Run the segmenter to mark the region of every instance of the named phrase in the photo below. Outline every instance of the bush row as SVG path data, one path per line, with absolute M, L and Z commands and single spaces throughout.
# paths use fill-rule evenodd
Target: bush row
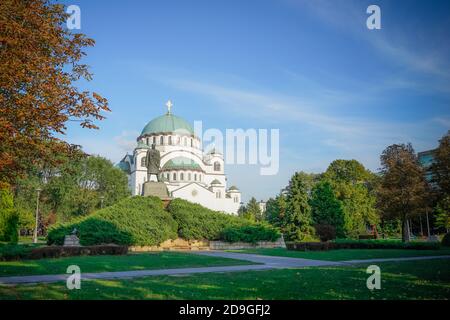
M 30 253 L 33 248 L 37 246 L 33 245 L 29 245 L 5 244 L 0 244 L 0 261 L 20 260 L 26 258 Z
M 434 250 L 440 248 L 440 243 L 436 242 L 408 242 L 404 243 L 399 241 L 379 240 L 342 240 L 334 242 L 290 242 L 286 243 L 287 250 L 310 251 L 319 251 L 337 249 L 404 249 L 427 250 Z
M 281 235 L 279 231 L 273 227 L 267 224 L 256 224 L 254 225 L 248 225 L 237 227 L 229 227 L 225 228 L 221 235 L 222 240 L 229 242 L 244 242 L 255 243 L 259 241 L 275 241 L 279 239 Z
M 167 208 L 174 218 L 178 225 L 178 235 L 182 238 L 189 240 L 197 239 L 216 240 L 222 240 L 222 234 L 225 228 L 230 228 L 247 226 L 252 224 L 250 221 L 231 215 L 211 210 L 200 205 L 178 198 L 171 201 Z
M 89 255 L 125 255 L 128 251 L 128 247 L 126 246 L 110 244 L 111 245 L 100 245 L 77 247 L 49 246 L 33 249 L 29 254 L 27 258 L 32 259 L 55 258 L 74 256 Z

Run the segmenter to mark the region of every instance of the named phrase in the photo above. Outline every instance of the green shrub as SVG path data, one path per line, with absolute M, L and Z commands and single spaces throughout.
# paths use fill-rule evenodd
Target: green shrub
M 87 245 L 108 244 L 112 243 L 122 245 L 157 245 L 168 239 L 175 239 L 177 236 L 177 224 L 169 213 L 164 210 L 162 201 L 158 198 L 154 197 L 143 197 L 137 196 L 122 200 L 112 206 L 100 210 L 86 217 L 78 219 L 68 224 L 58 224 L 50 229 L 48 235 L 48 244 L 62 245 L 64 241 L 64 236 L 71 233 L 75 227 L 78 231 L 81 245 Z
M 178 235 L 182 238 L 189 240 L 196 239 L 217 240 L 221 239 L 221 235 L 225 228 L 230 227 L 238 227 L 253 224 L 249 221 L 239 217 L 219 212 L 208 209 L 200 205 L 181 199 L 173 199 L 168 206 L 168 210 L 172 215 L 178 226 Z
M 406 243 L 396 240 L 337 240 L 333 242 L 313 243 L 315 242 L 294 242 L 286 243 L 287 248 L 290 250 L 301 250 L 303 251 L 314 250 L 349 249 L 403 249 L 426 250 L 436 250 L 440 248 L 440 244 L 437 242 L 406 242 Z
M 450 232 L 447 233 L 447 235 L 446 233 L 442 239 L 441 243 L 443 246 L 450 247 Z
M 383 239 L 375 240 L 357 240 L 343 239 L 339 239 L 334 242 L 339 245 L 343 248 L 352 248 L 373 249 L 371 248 L 380 249 L 384 249 L 382 248 L 391 249 L 440 249 L 440 243 L 438 242 L 413 241 L 407 242 L 403 242 L 399 240 L 381 240 Z
M 230 227 L 226 227 L 223 231 L 221 235 L 221 239 L 228 242 L 246 242 L 255 243 L 259 241 L 275 241 L 280 238 L 281 235 L 278 230 L 273 227 L 269 225 L 260 223 L 260 224 L 249 225 Z
M 0 261 L 18 260 L 26 258 L 28 256 L 32 249 L 36 247 L 36 245 L 32 244 L 25 245 L 21 244 L 22 245 L 12 244 L 0 244 Z
M 74 256 L 93 255 L 123 255 L 127 254 L 128 250 L 128 246 L 118 245 L 96 245 L 92 246 L 74 247 L 52 246 L 47 246 L 31 250 L 26 258 L 32 259 L 55 258 Z

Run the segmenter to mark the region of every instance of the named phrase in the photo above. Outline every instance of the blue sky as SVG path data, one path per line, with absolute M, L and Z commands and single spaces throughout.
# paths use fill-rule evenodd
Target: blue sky
M 379 166 L 379 155 L 386 146 L 394 143 L 411 142 L 417 152 L 436 147 L 438 139 L 450 129 L 450 1 L 320 1 L 283 0 L 275 1 L 74 1 L 62 2 L 77 5 L 81 8 L 81 32 L 96 40 L 96 46 L 87 50 L 88 56 L 82 61 L 90 65 L 95 79 L 79 86 L 99 93 L 109 100 L 111 111 L 96 131 L 81 129 L 71 124 L 68 129 L 67 140 L 82 145 L 87 152 L 104 156 L 116 162 L 128 151 L 132 151 L 135 139 L 147 122 L 165 112 L 164 104 L 169 98 L 174 102 L 173 112 L 191 122 L 202 119 L 204 128 L 251 128 L 280 129 L 280 172 L 274 176 L 260 176 L 258 166 L 226 165 L 229 183 L 239 186 L 245 200 L 252 196 L 263 200 L 278 193 L 295 171 L 322 172 L 333 159 L 356 159 L 375 172 Z M 366 9 L 372 3 L 381 7 L 381 30 L 369 30 L 366 26 Z

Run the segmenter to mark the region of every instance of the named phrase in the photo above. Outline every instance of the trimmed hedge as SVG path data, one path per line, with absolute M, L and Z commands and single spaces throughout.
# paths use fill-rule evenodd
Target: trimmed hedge
M 252 222 L 239 217 L 211 210 L 197 204 L 178 198 L 172 200 L 168 206 L 167 209 L 172 215 L 178 226 L 178 236 L 187 240 L 199 240 L 203 239 L 208 240 L 222 240 L 222 233 L 226 228 L 247 226 L 252 225 Z
M 128 246 L 116 245 L 110 244 L 112 245 L 97 245 L 93 246 L 73 247 L 53 246 L 49 246 L 33 249 L 30 253 L 27 258 L 32 259 L 55 258 L 74 256 L 93 255 L 124 255 L 128 253 Z
M 440 248 L 440 244 L 437 242 L 405 242 L 389 240 L 341 240 L 334 242 L 298 242 L 300 243 L 290 242 L 286 243 L 287 250 L 310 251 L 318 251 L 338 249 L 403 249 L 426 250 L 435 250 Z
M 159 198 L 135 196 L 122 200 L 114 205 L 100 210 L 86 217 L 79 219 L 67 224 L 58 224 L 50 228 L 47 239 L 49 245 L 63 245 L 65 235 L 70 234 L 75 227 L 78 231 L 81 245 L 85 246 L 103 244 L 134 245 L 157 245 L 166 240 L 177 238 L 177 224 L 169 213 L 164 210 L 163 203 Z
M 229 242 L 244 242 L 255 243 L 259 241 L 275 241 L 279 239 L 281 235 L 279 231 L 273 227 L 269 225 L 265 224 L 257 224 L 253 225 L 247 225 L 236 227 L 229 227 L 225 228 L 221 235 L 222 240 Z
M 36 247 L 36 245 L 32 244 L 21 245 L 15 244 L 0 244 L 0 261 L 20 260 L 26 258 L 30 253 L 32 249 Z

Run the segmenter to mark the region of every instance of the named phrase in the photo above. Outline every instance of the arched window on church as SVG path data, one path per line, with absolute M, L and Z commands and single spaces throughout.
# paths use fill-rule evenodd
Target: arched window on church
M 164 138 L 162 135 L 160 138 L 160 145 L 163 145 L 164 143 Z
M 192 181 L 191 180 L 192 177 L 190 171 L 188 174 L 188 181 Z
M 221 169 L 221 167 L 220 162 L 216 161 L 215 163 L 214 161 L 214 171 L 220 171 Z
M 141 159 L 141 167 L 146 167 L 146 158 L 144 155 Z
M 172 136 L 169 136 L 168 139 L 168 144 L 171 145 L 172 145 Z
M 197 174 L 194 174 L 194 181 L 197 181 Z
M 149 145 L 149 138 L 147 136 L 146 140 L 146 144 Z
M 157 137 L 153 136 L 153 144 L 156 144 L 156 138 Z
M 192 148 L 193 146 L 193 139 L 191 137 L 190 142 Z
M 177 175 L 175 171 L 173 174 L 173 180 L 176 181 L 177 179 Z
M 180 173 L 180 181 L 183 181 L 184 179 L 184 173 Z

